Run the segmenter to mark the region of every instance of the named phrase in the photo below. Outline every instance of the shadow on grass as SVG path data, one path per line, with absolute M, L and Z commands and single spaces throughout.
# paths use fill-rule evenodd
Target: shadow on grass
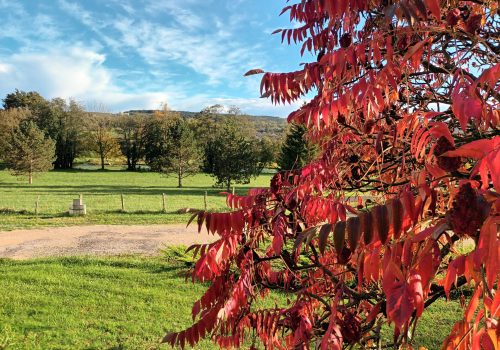
M 67 212 L 55 213 L 46 214 L 42 213 L 37 214 L 33 211 L 25 210 L 26 209 L 20 210 L 16 210 L 8 208 L 1 208 L 0 211 L 0 216 L 5 215 L 16 215 L 23 216 L 29 219 L 29 218 L 38 219 L 52 219 L 59 218 L 70 217 L 69 213 Z
M 30 214 L 30 212 L 24 209 L 22 210 L 17 210 L 9 208 L 0 208 L 0 215 L 4 214 L 5 215 L 10 215 L 14 214 L 19 215 L 25 215 Z
M 181 277 L 185 277 L 188 271 L 187 265 L 179 261 L 163 259 L 161 256 L 152 258 L 148 258 L 135 255 L 120 255 L 122 256 L 98 257 L 87 256 L 38 258 L 27 260 L 16 260 L 5 258 L 0 258 L 0 267 L 5 266 L 26 266 L 35 268 L 41 265 L 50 265 L 55 264 L 70 268 L 75 266 L 82 267 L 98 267 L 109 268 L 132 269 L 136 269 L 155 274 L 162 274 L 173 273 Z
M 76 195 L 80 193 L 84 195 L 92 195 L 96 196 L 112 194 L 118 196 L 121 194 L 126 195 L 145 195 L 150 196 L 152 195 L 161 196 L 163 193 L 168 196 L 173 196 L 182 195 L 203 197 L 205 192 L 210 196 L 224 196 L 219 193 L 227 191 L 224 189 L 207 186 L 194 186 L 179 188 L 175 186 L 157 186 L 131 187 L 127 185 L 63 185 L 59 186 L 55 185 L 38 185 L 34 185 L 24 186 L 32 191 L 30 192 L 46 192 L 47 194 L 60 193 L 71 195 Z M 1 182 L 0 188 L 5 188 L 14 189 L 20 187 L 19 184 Z M 234 189 L 241 195 L 245 194 L 254 186 L 244 186 Z

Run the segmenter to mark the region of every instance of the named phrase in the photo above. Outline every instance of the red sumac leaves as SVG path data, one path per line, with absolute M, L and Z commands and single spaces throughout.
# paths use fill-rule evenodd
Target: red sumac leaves
M 392 200 L 387 203 L 388 217 L 390 225 L 390 231 L 394 236 L 395 239 L 398 239 L 400 236 L 402 231 L 404 215 L 404 209 L 402 203 L 400 199 L 397 198 Z
M 346 222 L 344 221 L 338 221 L 340 222 L 336 223 L 333 231 L 334 237 L 334 246 L 336 250 L 338 255 L 341 256 L 343 252 L 344 248 L 345 241 L 346 227 Z
M 253 69 L 248 71 L 244 74 L 244 76 L 248 76 L 253 75 L 266 73 L 261 69 Z
M 356 216 L 357 217 L 352 217 L 347 220 L 346 227 L 349 244 L 350 247 L 353 252 L 356 248 L 358 244 L 361 237 L 361 222 L 360 218 Z
M 440 137 L 438 140 L 436 145 L 434 149 L 434 154 L 437 159 L 438 166 L 442 169 L 449 172 L 457 170 L 460 167 L 461 161 L 460 157 L 451 157 L 441 156 L 446 152 L 455 150 L 455 147 L 450 143 L 448 139 L 444 137 Z
M 332 232 L 332 225 L 330 224 L 326 224 L 321 227 L 319 231 L 318 242 L 318 246 L 321 253 L 324 254 L 329 234 Z
M 378 205 L 372 209 L 372 213 L 373 223 L 375 230 L 376 235 L 379 240 L 384 244 L 385 244 L 388 238 L 389 230 L 389 223 L 388 210 L 386 206 L 382 205 Z
M 363 212 L 360 216 L 362 231 L 364 239 L 364 243 L 367 245 L 370 244 L 373 238 L 373 222 L 372 217 L 370 212 Z
M 477 190 L 473 189 L 470 183 L 466 183 L 461 186 L 457 195 L 453 203 L 453 206 L 448 217 L 450 226 L 457 235 L 468 235 L 472 237 L 476 237 L 479 230 L 489 214 L 490 210 L 490 206 L 482 196 L 478 194 Z
M 306 126 L 307 134 L 295 144 L 300 150 L 307 139 L 317 150 L 305 167 L 275 174 L 268 188 L 251 191 L 245 196 L 227 195 L 228 213 L 196 213 L 199 231 L 204 227 L 219 239 L 213 243 L 189 247 L 198 259 L 192 270 L 193 280 L 211 282 L 206 293 L 193 307 L 195 325 L 186 331 L 171 334 L 164 340 L 181 348 L 207 335 L 222 348 L 310 349 L 385 348 L 410 349 L 414 328 L 417 334 L 425 308 L 467 283 L 474 291 L 470 305 L 462 305 L 464 313 L 441 348 L 445 350 L 496 349 L 499 340 L 500 292 L 498 288 L 500 267 L 500 154 L 498 82 L 500 78 L 500 65 L 497 58 L 498 4 L 495 0 L 456 2 L 437 0 L 370 1 L 362 0 L 303 0 L 288 4 L 283 11 L 293 23 L 292 28 L 280 30 L 282 42 L 297 44 L 305 62 L 295 71 L 284 73 L 265 73 L 259 69 L 250 70 L 246 75 L 262 74 L 260 93 L 276 104 L 301 104 L 286 120 Z M 261 299 L 277 290 L 288 298 L 287 303 L 267 309 Z M 393 325 L 394 335 L 380 339 L 380 324 Z M 467 237 L 468 255 L 463 255 L 455 244 Z M 432 343 L 431 349 L 440 349 L 440 344 Z

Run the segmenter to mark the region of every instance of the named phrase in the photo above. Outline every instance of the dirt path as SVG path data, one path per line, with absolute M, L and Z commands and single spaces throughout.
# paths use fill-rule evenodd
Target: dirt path
M 214 236 L 209 235 L 204 232 L 198 233 L 195 225 L 186 228 L 185 225 L 156 225 L 150 226 L 96 225 L 94 226 L 85 226 L 50 228 L 26 230 L 17 230 L 6 232 L 0 232 L 0 258 L 26 259 L 38 257 L 58 256 L 94 255 L 144 254 L 149 255 L 156 254 L 163 247 L 167 245 L 184 245 L 188 246 L 194 243 L 208 243 L 214 240 Z

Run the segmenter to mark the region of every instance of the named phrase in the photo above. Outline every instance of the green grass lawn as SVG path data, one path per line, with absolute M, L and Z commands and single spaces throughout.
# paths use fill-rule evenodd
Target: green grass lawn
M 24 261 L 0 260 L 0 342 L 0 349 L 167 349 L 158 343 L 166 331 L 183 329 L 191 325 L 190 310 L 193 302 L 202 295 L 205 286 L 191 283 L 185 279 L 186 265 L 176 259 L 133 257 L 114 257 L 110 258 L 55 258 Z M 461 312 L 457 302 L 439 301 L 424 313 L 424 317 L 419 322 L 419 332 L 415 342 L 419 346 L 424 346 L 430 349 L 438 349 L 443 338 L 447 335 L 455 321 L 460 318 Z M 195 349 L 216 349 L 209 341 L 202 341 Z M 268 300 L 270 306 L 283 301 L 284 297 L 273 295 Z
M 222 210 L 225 206 L 225 197 L 220 195 L 221 189 L 212 187 L 214 179 L 204 173 L 185 179 L 184 188 L 178 189 L 176 177 L 166 177 L 156 173 L 119 171 L 115 170 L 100 171 L 90 170 L 54 171 L 38 175 L 31 186 L 24 180 L 11 176 L 7 170 L 0 171 L 0 231 L 26 227 L 55 226 L 93 224 L 161 224 L 186 222 L 190 215 L 174 213 L 179 209 L 188 207 L 202 209 L 204 205 L 204 193 L 207 192 L 208 210 Z M 66 213 L 73 199 L 78 197 L 81 193 L 88 209 L 88 215 L 84 217 L 68 217 Z M 264 174 L 247 185 L 235 185 L 236 193 L 244 194 L 249 188 L 267 186 L 272 175 Z M 162 212 L 162 193 L 166 193 L 166 214 Z M 40 198 L 39 214 L 35 216 L 35 202 Z M 121 197 L 123 193 L 126 211 L 121 213 Z
M 56 258 L 22 261 L 0 260 L 0 349 L 164 349 L 158 343 L 167 330 L 178 330 L 191 326 L 190 309 L 192 304 L 202 293 L 206 286 L 185 282 L 186 264 L 173 256 L 171 248 L 169 260 L 162 257 Z M 203 208 L 203 193 L 208 192 L 208 207 L 212 210 L 222 210 L 226 199 L 218 194 L 221 190 L 212 187 L 213 179 L 205 174 L 186 179 L 184 189 L 176 189 L 176 179 L 146 172 L 134 173 L 115 170 L 107 171 L 75 170 L 51 172 L 38 176 L 32 186 L 0 170 L 0 230 L 28 227 L 91 224 L 158 224 L 186 222 L 190 214 L 174 214 L 180 208 Z M 415 342 L 416 345 L 436 350 L 462 312 L 456 302 L 439 301 L 424 313 Z M 79 194 L 83 195 L 89 214 L 85 217 L 69 217 L 64 214 L 73 198 L 77 198 Z M 262 175 L 250 184 L 236 187 L 237 192 L 242 194 L 252 187 L 268 186 L 271 175 Z M 216 349 L 209 341 L 202 341 L 195 349 Z M 167 195 L 167 214 L 161 212 L 162 192 Z M 40 215 L 34 215 L 34 203 L 40 195 Z M 274 295 L 268 300 L 271 306 L 285 298 Z M 120 194 L 124 194 L 126 211 L 121 213 Z
M 160 339 L 168 330 L 181 329 L 190 325 L 190 306 L 201 295 L 205 287 L 187 282 L 182 275 L 185 271 L 182 265 L 165 263 L 159 259 L 123 257 L 119 258 L 60 258 L 17 262 L 5 260 L 0 262 L 0 294 L 0 349 L 160 349 Z M 199 345 L 199 349 L 211 348 L 206 341 Z

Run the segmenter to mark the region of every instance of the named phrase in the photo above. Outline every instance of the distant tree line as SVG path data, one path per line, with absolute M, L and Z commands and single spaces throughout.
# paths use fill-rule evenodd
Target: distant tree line
M 76 158 L 93 157 L 98 159 L 102 170 L 113 159 L 122 159 L 129 171 L 137 171 L 143 163 L 153 171 L 177 177 L 179 187 L 183 187 L 183 179 L 199 172 L 204 172 L 213 175 L 217 186 L 229 188 L 235 183 L 247 183 L 268 167 L 288 170 L 300 166 L 312 156 L 313 150 L 299 141 L 303 138 L 304 130 L 292 125 L 286 135 L 262 135 L 248 119 L 242 115 L 237 107 L 231 107 L 228 112 L 220 105 L 207 107 L 193 117 L 186 118 L 180 113 L 164 108 L 151 114 L 109 114 L 103 106 L 94 106 L 88 111 L 76 101 L 57 98 L 48 101 L 36 92 L 26 92 L 17 90 L 3 98 L 3 107 L 0 111 L 0 157 L 14 174 L 27 176 L 31 184 L 34 173 L 55 169 L 73 169 Z

